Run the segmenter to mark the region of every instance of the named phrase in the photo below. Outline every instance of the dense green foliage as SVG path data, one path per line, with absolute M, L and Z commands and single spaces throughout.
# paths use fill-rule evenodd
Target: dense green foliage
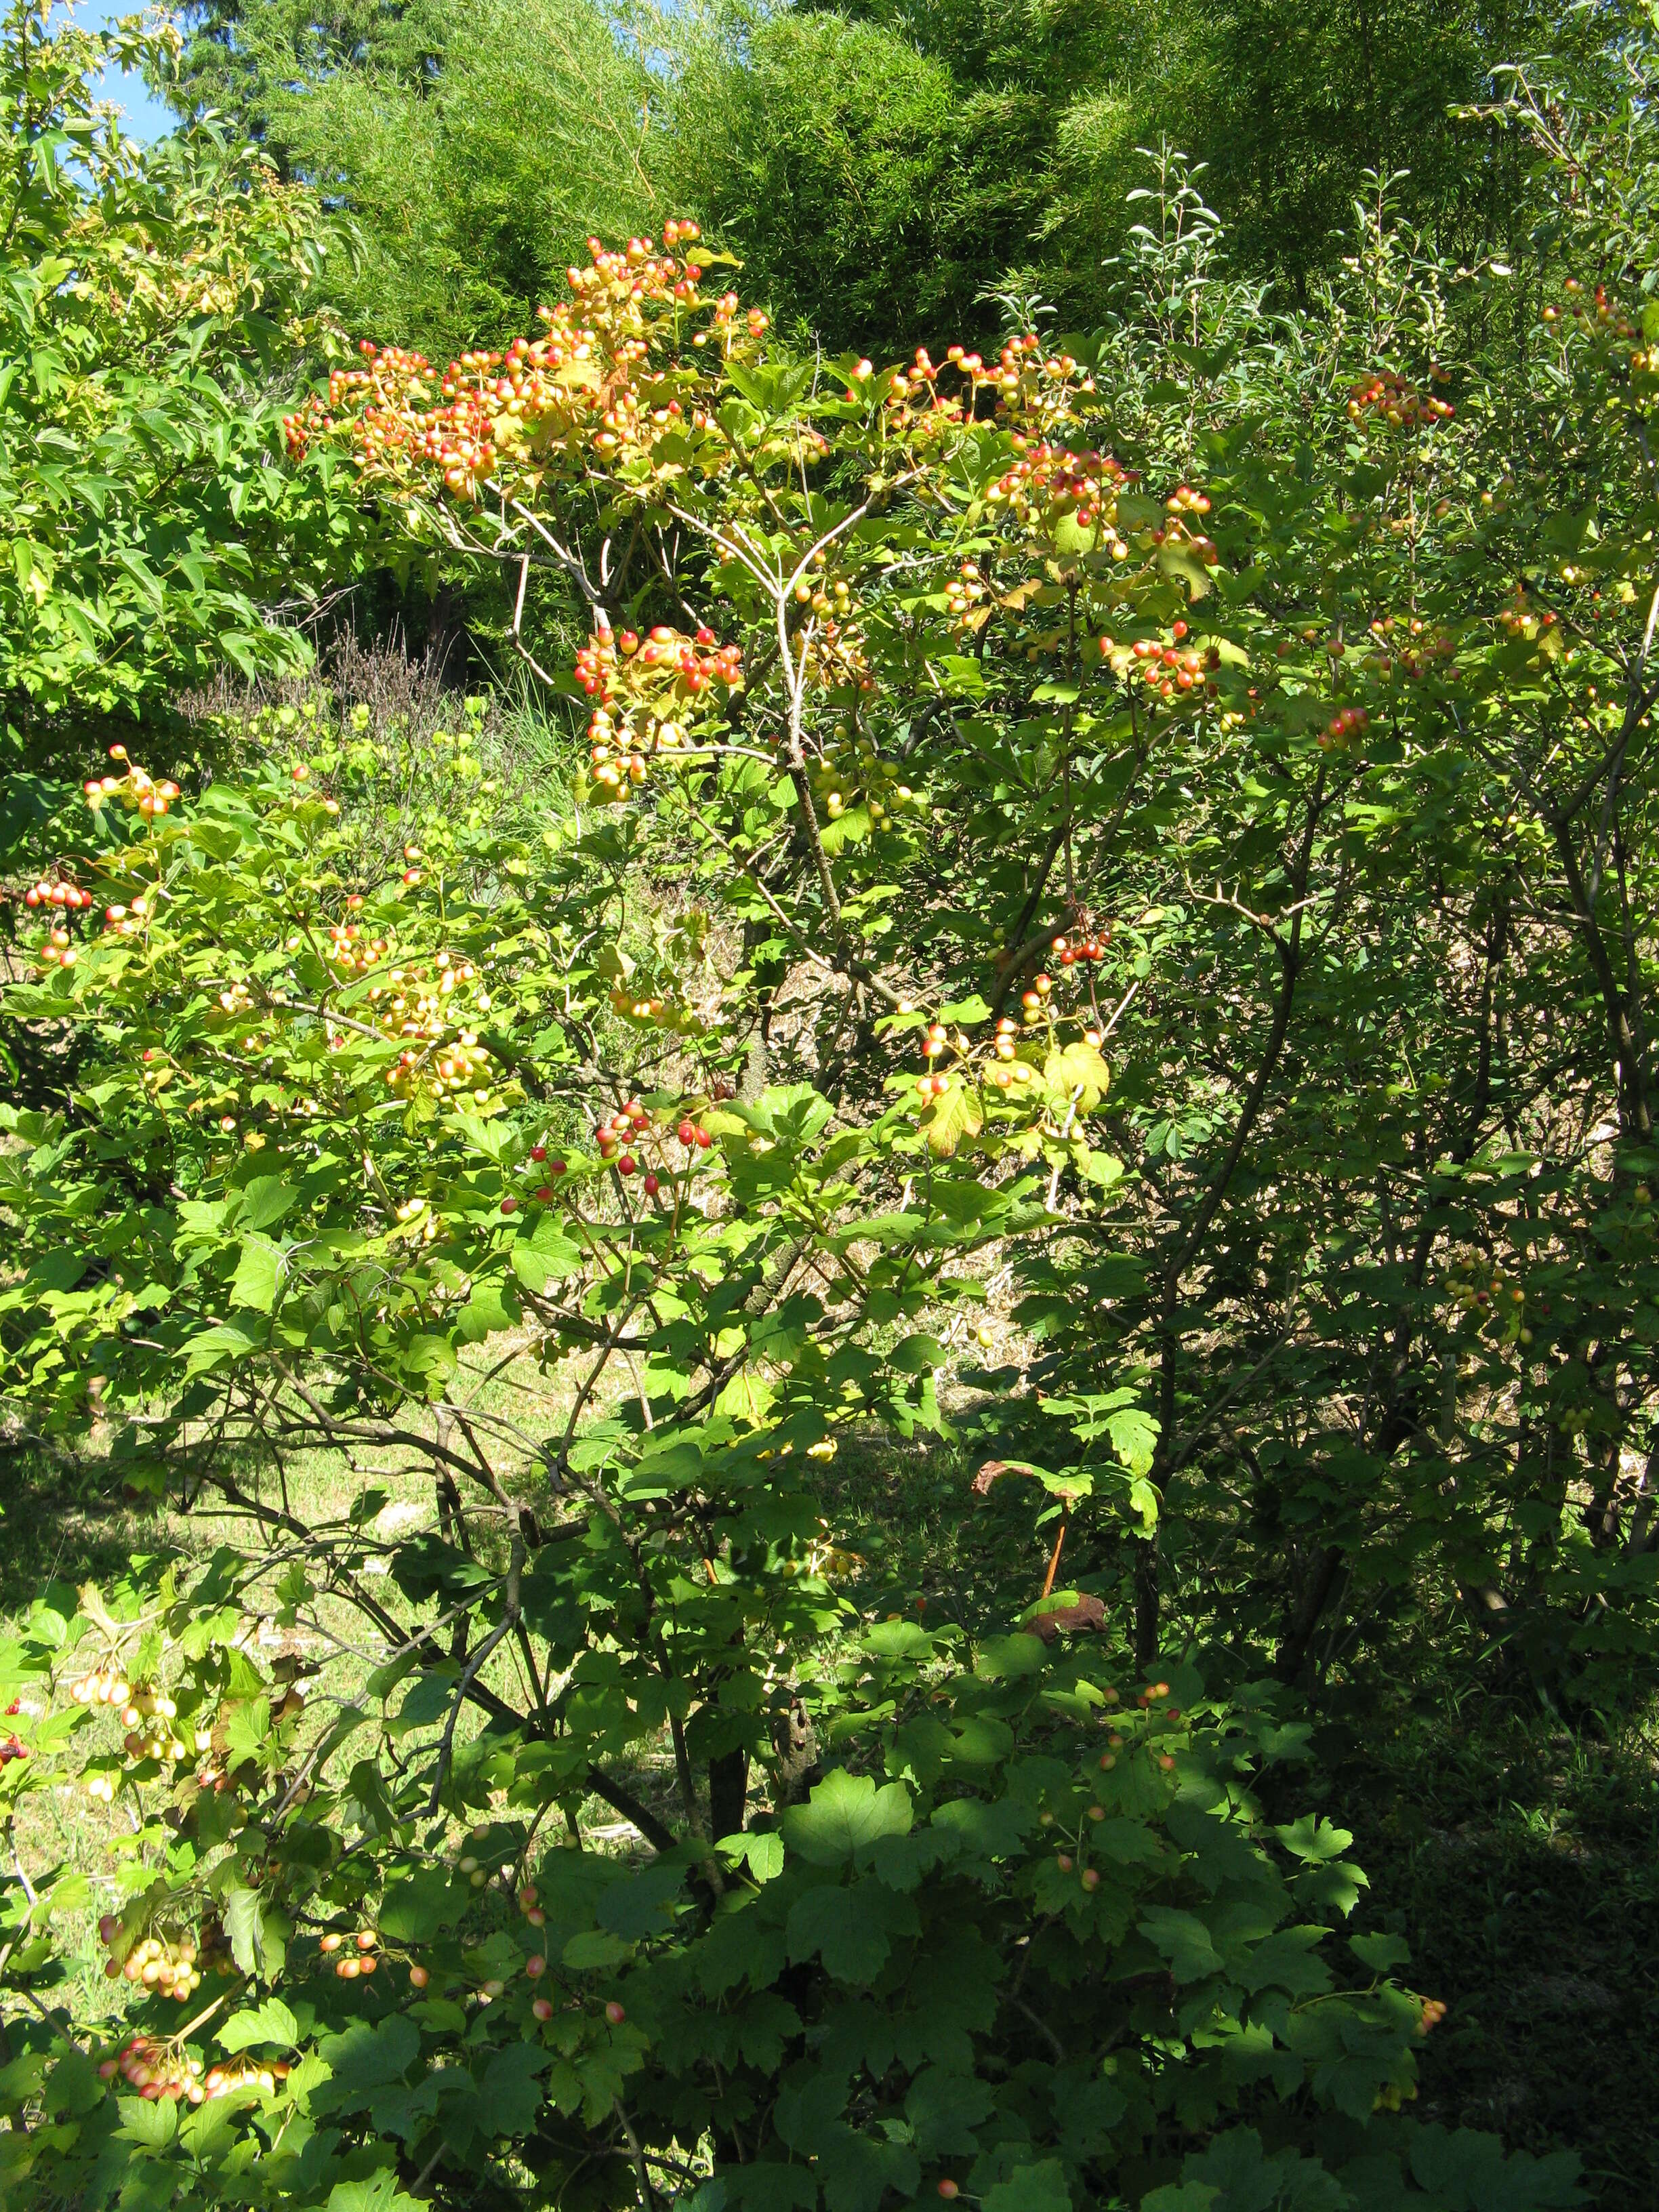
M 981 339 L 996 324 L 988 300 L 1015 270 L 1073 319 L 1091 325 L 1110 296 L 1146 149 L 1167 140 L 1199 162 L 1238 266 L 1306 304 L 1309 279 L 1332 267 L 1366 173 L 1404 172 L 1402 209 L 1454 263 L 1511 238 L 1521 172 L 1504 133 L 1455 119 L 1458 107 L 1491 97 L 1493 68 L 1540 46 L 1595 68 L 1611 26 L 1599 12 L 1393 0 L 1382 9 L 1334 0 L 1243 7 L 1181 0 L 1167 9 L 954 0 L 878 0 L 865 6 L 498 9 L 491 0 L 422 0 L 319 15 L 285 0 L 193 0 L 185 16 L 196 27 L 172 95 L 185 112 L 213 105 L 259 139 L 286 173 L 312 176 L 352 216 L 363 258 L 330 283 L 352 317 L 437 356 L 483 337 L 500 343 L 548 297 L 592 231 L 611 237 L 686 209 L 744 257 L 751 291 L 833 349 Z
M 309 179 L 349 224 L 349 249 L 336 256 L 326 279 L 328 298 L 351 326 L 442 355 L 514 331 L 562 287 L 565 268 L 595 230 L 611 235 L 650 222 L 656 195 L 641 167 L 653 83 L 638 56 L 620 47 L 606 11 L 586 0 L 424 0 L 416 8 L 368 8 L 327 19 L 281 0 L 246 5 L 210 11 L 185 51 L 172 97 L 183 108 L 216 108 L 256 137 L 283 174 Z
M 301 177 L 347 184 L 381 228 L 350 276 L 311 284 L 321 220 L 301 184 L 198 135 L 140 165 L 89 113 L 76 44 L 13 133 L 64 237 L 151 195 L 147 259 L 193 303 L 163 384 L 105 370 L 98 393 L 138 394 L 128 507 L 170 544 L 179 482 L 223 510 L 176 564 L 216 623 L 181 630 L 159 583 L 138 677 L 62 694 L 60 714 L 299 657 L 278 615 L 342 550 L 392 543 L 410 571 L 472 571 L 549 720 L 538 750 L 485 698 L 347 700 L 315 678 L 196 701 L 193 769 L 128 724 L 74 806 L 17 809 L 3 1048 L 27 1077 L 0 1103 L 0 1402 L 32 1447 L 167 1516 L 151 1549 L 80 1588 L 35 1590 L 0 1646 L 0 2180 L 9 2206 L 874 2212 L 961 2197 L 994 2212 L 1547 2212 L 1585 2202 L 1578 2164 L 1412 2110 L 1445 2004 L 1413 1986 L 1409 1948 L 1368 1910 L 1341 1797 L 1401 1684 L 1454 1673 L 1565 1728 L 1611 1728 L 1649 1694 L 1658 1579 L 1652 711 L 1657 703 L 1656 143 L 1651 37 L 1504 73 L 1469 128 L 1489 166 L 1477 189 L 1371 174 L 1340 251 L 1302 270 L 1306 304 L 1277 307 L 1272 239 L 1354 180 L 1312 125 L 1297 191 L 1276 155 L 1234 174 L 1254 276 L 1232 275 L 1206 178 L 1168 146 L 1133 170 L 1127 215 L 1055 214 L 1041 80 L 1111 20 L 826 15 L 700 45 L 670 85 L 665 143 L 726 192 L 779 298 L 845 350 L 782 335 L 722 252 L 683 220 L 581 259 L 526 334 L 435 367 L 402 341 L 433 324 L 487 339 L 590 193 L 649 196 L 629 163 L 636 76 L 599 18 L 539 17 L 462 54 L 438 15 L 303 21 L 244 7 L 190 66 Z M 252 307 L 204 319 L 188 272 L 281 215 L 295 302 L 386 301 L 386 344 L 291 324 L 252 388 Z M 1115 248 L 1089 328 L 1060 337 L 1024 244 Z M 881 360 L 883 334 L 919 313 L 1002 315 L 1005 337 Z M 593 157 L 541 168 L 501 131 L 509 81 Z M 391 159 L 437 146 L 429 241 L 399 245 Z M 1392 58 L 1455 92 L 1478 87 L 1455 13 Z M 77 632 L 66 561 L 13 564 L 50 628 Z M 178 348 L 223 358 L 216 474 Z M 1403 131 L 1411 86 L 1382 70 L 1347 107 Z M 42 279 L 30 312 L 86 317 L 112 288 Z M 96 1917 L 101 1978 L 76 1977 L 75 1916 Z M 234 627 L 191 560 L 242 578 Z
M 173 686 L 230 660 L 248 676 L 296 663 L 293 635 L 254 602 L 279 556 L 297 562 L 294 583 L 328 574 L 332 536 L 347 525 L 310 486 L 300 489 L 270 468 L 283 373 L 293 379 L 308 337 L 300 318 L 320 255 L 317 210 L 210 133 L 194 133 L 140 155 L 89 100 L 86 75 L 109 58 L 160 60 L 168 49 L 128 29 L 116 33 L 49 33 L 43 6 L 9 9 L 0 40 L 0 88 L 11 124 L 0 191 L 5 373 L 0 389 L 0 694 L 10 754 L 27 743 L 30 716 L 139 709 Z

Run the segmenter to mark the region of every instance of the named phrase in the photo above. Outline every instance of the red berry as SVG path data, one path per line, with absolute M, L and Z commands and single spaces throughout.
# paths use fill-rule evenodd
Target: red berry
M 555 1194 L 550 1186 L 544 1184 L 537 1188 L 535 1194 L 538 1200 L 544 1203 L 550 1201 Z
M 539 1163 L 546 1158 L 546 1148 L 544 1145 L 538 1144 L 531 1146 L 529 1156 L 532 1160 Z
M 694 1144 L 697 1133 L 696 1127 L 689 1119 L 683 1119 L 679 1123 L 677 1133 L 678 1139 L 683 1146 L 690 1146 Z
M 509 1215 L 517 1210 L 517 1200 L 510 1196 L 503 1199 L 501 1203 L 501 1212 L 505 1215 Z
M 696 1131 L 695 1142 L 698 1148 L 707 1149 L 712 1145 L 712 1136 L 707 1129 L 700 1127 Z
M 647 1196 L 655 1197 L 659 1188 L 659 1177 L 653 1174 L 647 1174 L 644 1179 L 642 1188 Z
M 555 1176 L 562 1176 L 567 1170 L 567 1163 L 562 1159 L 556 1159 L 549 1164 L 549 1172 Z
M 622 2003 L 615 1999 L 608 2002 L 605 2008 L 606 2020 L 613 2027 L 620 2026 L 626 2018 L 625 2009 Z
M 630 1154 L 623 1154 L 617 1163 L 618 1172 L 625 1176 L 633 1175 L 636 1171 L 637 1163 Z

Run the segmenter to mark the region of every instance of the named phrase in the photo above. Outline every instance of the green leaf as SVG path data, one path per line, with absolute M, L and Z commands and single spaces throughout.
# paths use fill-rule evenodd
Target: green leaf
M 1286 1850 L 1307 1863 L 1321 1863 L 1339 1858 L 1351 1845 L 1353 1839 L 1351 1832 L 1337 1827 L 1322 1816 L 1304 1814 L 1294 1825 L 1275 1828 L 1275 1835 Z
M 1362 1964 L 1380 1974 L 1410 1963 L 1410 1947 L 1404 1940 L 1393 1935 L 1378 1933 L 1351 1936 L 1348 1948 Z
M 1062 2163 L 1057 2158 L 1017 2166 L 1007 2178 L 988 2190 L 981 2199 L 983 2212 L 1073 2212 L 1073 2200 Z
M 815 1866 L 834 1866 L 852 1860 L 883 1836 L 908 1834 L 913 1823 L 914 1806 L 910 1793 L 902 1783 L 893 1782 L 878 1788 L 873 1778 L 836 1768 L 814 1788 L 806 1804 L 786 1810 L 781 1824 L 786 1843 L 793 1851 Z
M 890 1954 L 891 1942 L 876 1900 L 889 1894 L 867 1881 L 848 1888 L 832 1881 L 813 1887 L 796 1899 L 787 1916 L 786 1932 L 790 1960 L 797 1964 L 816 1955 L 821 1958 L 826 1972 L 836 1980 L 866 1985 L 879 1973 Z
M 231 1305 L 249 1305 L 260 1314 L 271 1313 L 283 1282 L 283 1251 L 264 1237 L 242 1237 L 241 1253 L 237 1258 L 237 1272 L 229 1285 Z
M 1144 1914 L 1139 1924 L 1140 1931 L 1169 1961 L 1172 1975 L 1178 1983 L 1197 1980 L 1221 1972 L 1223 1961 L 1215 1947 L 1209 1928 L 1194 1914 L 1169 1907 L 1153 1907 Z
M 508 2045 L 491 2056 L 480 2084 L 483 2111 L 491 2132 L 498 2136 L 520 2136 L 530 2133 L 544 2100 L 539 2081 L 552 2062 L 553 2053 L 531 2041 Z
M 290 2008 L 278 1998 L 268 1997 L 256 2008 L 233 2014 L 217 2031 L 217 2039 L 222 2048 L 233 2053 L 257 2045 L 270 2045 L 285 2051 L 295 2047 L 299 2038 L 298 2024 Z
M 325 2212 L 430 2212 L 427 2201 L 416 2199 L 403 2191 L 392 2170 L 386 2169 L 365 2179 L 336 2183 L 326 2199 Z

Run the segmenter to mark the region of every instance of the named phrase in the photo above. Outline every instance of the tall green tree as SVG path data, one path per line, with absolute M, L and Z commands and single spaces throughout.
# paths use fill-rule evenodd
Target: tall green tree
M 170 97 L 185 112 L 216 106 L 256 137 L 284 173 L 312 185 L 340 217 L 348 250 L 332 258 L 325 279 L 328 299 L 351 329 L 416 346 L 441 362 L 471 344 L 504 337 L 563 290 L 564 270 L 591 234 L 621 234 L 661 219 L 644 158 L 656 85 L 640 43 L 592 0 L 436 0 L 319 13 L 281 0 L 209 0 L 189 11 L 195 27 Z
M 308 588 L 329 577 L 351 529 L 350 507 L 330 495 L 339 474 L 286 478 L 273 467 L 282 406 L 300 388 L 310 345 L 325 228 L 315 200 L 214 131 L 198 128 L 143 151 L 124 138 L 115 112 L 95 102 L 90 85 L 107 62 L 163 68 L 171 58 L 167 40 L 130 24 L 93 35 L 53 21 L 46 0 L 12 0 L 0 16 L 0 103 L 10 124 L 0 169 L 0 740 L 9 763 L 95 716 L 138 717 L 224 664 L 252 675 L 298 665 L 305 657 L 296 630 L 276 618 L 275 601 L 298 611 Z

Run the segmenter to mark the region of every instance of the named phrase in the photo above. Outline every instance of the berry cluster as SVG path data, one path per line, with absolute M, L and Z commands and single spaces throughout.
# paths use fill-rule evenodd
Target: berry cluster
M 722 646 L 706 625 L 690 636 L 659 624 L 642 640 L 631 631 L 596 630 L 576 656 L 575 674 L 583 690 L 597 700 L 588 732 L 594 781 L 615 796 L 644 782 L 652 759 L 681 755 L 692 743 L 682 718 L 695 711 L 702 694 L 716 684 L 729 691 L 742 683 L 741 651 L 735 644 Z
M 105 912 L 105 931 L 118 937 L 131 937 L 141 933 L 149 921 L 150 909 L 149 898 L 143 894 L 137 894 L 127 903 L 116 902 L 106 907 Z
M 106 1965 L 106 1973 L 112 1978 L 122 1977 L 157 1996 L 184 2003 L 201 1985 L 203 1977 L 197 1945 L 187 1937 L 173 1938 L 152 1935 L 135 1944 L 119 1962 L 112 1956 Z M 107 1915 L 100 1923 L 100 1935 L 106 1946 L 112 1949 L 119 1939 L 119 1923 Z
M 1185 622 L 1177 621 L 1171 628 L 1172 644 L 1164 644 L 1155 639 L 1140 639 L 1123 651 L 1109 635 L 1099 639 L 1101 657 L 1120 671 L 1126 681 L 1140 683 L 1149 690 L 1167 700 L 1200 688 L 1213 692 L 1215 686 L 1206 683 L 1206 657 L 1182 642 L 1188 632 Z
M 119 1717 L 127 1732 L 124 1743 L 130 1756 L 175 1761 L 186 1756 L 186 1747 L 174 1726 L 179 1713 L 175 1700 L 152 1687 L 135 1687 Z M 194 1748 L 203 1752 L 208 1748 L 208 1733 L 198 1730 Z
M 1193 528 L 1189 517 L 1201 517 L 1210 511 L 1211 503 L 1207 495 L 1182 483 L 1164 501 L 1167 520 L 1164 526 L 1152 533 L 1154 544 L 1173 544 L 1188 550 L 1205 567 L 1218 565 L 1219 551 L 1212 540 L 1200 530 Z
M 711 417 L 694 403 L 689 411 L 669 380 L 647 387 L 640 374 L 658 337 L 678 351 L 687 316 L 696 311 L 707 319 L 690 337 L 694 349 L 714 341 L 724 353 L 743 332 L 754 343 L 769 326 L 763 313 L 741 310 L 735 292 L 708 299 L 702 293 L 703 261 L 695 253 L 659 252 L 638 237 L 617 252 L 590 239 L 591 264 L 567 271 L 572 300 L 539 312 L 544 335 L 518 339 L 504 351 L 478 349 L 461 356 L 436 380 L 422 356 L 364 345 L 362 368 L 337 372 L 327 390 L 283 420 L 289 456 L 298 459 L 318 434 L 346 437 L 364 474 L 404 486 L 431 482 L 459 503 L 472 503 L 521 464 L 538 470 L 559 455 L 578 462 L 589 451 L 606 465 L 641 456 L 653 468 L 653 449 L 661 439 L 709 430 Z M 696 223 L 670 221 L 663 230 L 666 249 L 692 247 L 699 234 Z M 675 364 L 682 386 L 696 380 Z
M 202 2080 L 202 2061 L 191 2058 L 157 2039 L 136 2033 L 115 2057 L 101 2062 L 97 2070 L 104 2080 L 112 2080 L 118 2073 L 149 2102 L 186 2100 L 194 2106 L 203 2103 L 207 2094 Z
M 319 1945 L 321 1954 L 333 1961 L 333 1971 L 337 1978 L 348 1981 L 374 1974 L 380 1963 L 376 1956 L 377 1934 L 372 1929 L 362 1929 L 351 1937 L 335 1930 L 321 1935 Z
M 106 1668 L 99 1667 L 70 1684 L 70 1695 L 76 1703 L 85 1706 L 103 1705 L 127 1706 L 132 1694 L 131 1686 L 124 1676 Z
M 975 617 L 975 611 L 987 596 L 987 587 L 977 564 L 965 558 L 961 564 L 959 574 L 946 587 L 946 607 L 952 622 L 958 627 L 978 627 L 983 617 Z
M 1369 716 L 1364 708 L 1347 707 L 1340 710 L 1331 720 L 1318 740 L 1320 749 L 1328 751 L 1348 747 L 1362 737 L 1369 723 Z
M 1116 495 L 1127 480 L 1127 473 L 1115 459 L 1096 451 L 1077 453 L 1042 440 L 1030 441 L 1017 430 L 1011 438 L 1017 457 L 985 494 L 989 504 L 1006 504 L 1019 520 L 1049 528 L 1066 518 L 1073 518 L 1079 527 L 1087 529 L 1100 525 L 1109 532 L 1109 550 L 1115 560 L 1126 558 L 1129 549 L 1115 529 Z
M 204 2083 L 206 2099 L 210 2101 L 228 2096 L 241 2089 L 256 2089 L 269 2097 L 287 2077 L 290 2070 L 288 2063 L 278 2059 L 262 2065 L 256 2061 L 244 2057 L 209 2068 Z
M 27 1759 L 30 1755 L 28 1749 L 14 1730 L 3 1739 L 0 1739 L 0 1767 L 18 1760 Z M 16 1718 L 25 1709 L 21 1698 L 14 1698 L 5 1710 L 5 1717 Z
M 1420 428 L 1451 419 L 1455 410 L 1451 403 L 1413 386 L 1394 371 L 1377 371 L 1351 386 L 1346 410 L 1350 419 L 1357 421 L 1370 412 L 1392 428 Z M 1443 380 L 1447 373 L 1437 366 L 1430 368 L 1431 379 Z
M 1495 618 L 1498 624 L 1510 639 L 1530 641 L 1546 635 L 1558 626 L 1559 617 L 1553 610 L 1534 608 L 1528 604 L 1527 587 L 1523 580 L 1514 586 L 1514 604 L 1500 609 Z M 1574 571 L 1564 571 L 1564 581 L 1574 581 Z
M 1547 324 L 1559 323 L 1564 315 L 1571 320 L 1582 320 L 1611 336 L 1626 341 L 1637 336 L 1636 327 L 1610 300 L 1605 284 L 1595 284 L 1590 305 L 1582 298 L 1583 287 L 1579 279 L 1568 277 L 1563 287 L 1568 297 L 1563 305 L 1547 304 L 1541 309 L 1541 319 Z
M 550 1158 L 547 1146 L 544 1141 L 530 1146 L 528 1158 L 533 1168 L 547 1178 L 561 1178 L 567 1173 L 568 1164 L 564 1158 L 556 1156 Z M 550 1203 L 556 1194 L 551 1181 L 544 1180 L 538 1187 L 534 1194 L 539 1202 Z
M 1109 924 L 1104 936 L 1092 933 L 1076 939 L 1065 934 L 1054 937 L 1051 949 L 1062 967 L 1074 966 L 1079 961 L 1097 962 L 1104 957 L 1111 933 Z
M 130 763 L 125 746 L 117 744 L 108 748 L 110 758 L 125 765 L 125 773 L 118 776 L 109 775 L 86 781 L 82 788 L 88 805 L 95 811 L 113 800 L 148 819 L 165 816 L 180 795 L 180 787 L 174 781 L 152 779 L 144 769 Z
M 1429 634 L 1421 618 L 1413 617 L 1405 625 L 1406 641 L 1391 651 L 1385 651 L 1376 660 L 1377 675 L 1390 680 L 1398 671 L 1412 681 L 1422 680 L 1436 661 L 1448 663 L 1440 672 L 1448 679 L 1455 680 L 1459 671 L 1450 659 L 1455 649 L 1451 639 L 1442 634 Z M 1400 626 L 1395 617 L 1390 617 L 1371 625 L 1373 635 L 1391 646 Z
M 93 895 L 65 880 L 42 878 L 24 894 L 24 904 L 31 909 L 46 906 L 70 911 L 76 911 L 90 908 L 94 902 Z

